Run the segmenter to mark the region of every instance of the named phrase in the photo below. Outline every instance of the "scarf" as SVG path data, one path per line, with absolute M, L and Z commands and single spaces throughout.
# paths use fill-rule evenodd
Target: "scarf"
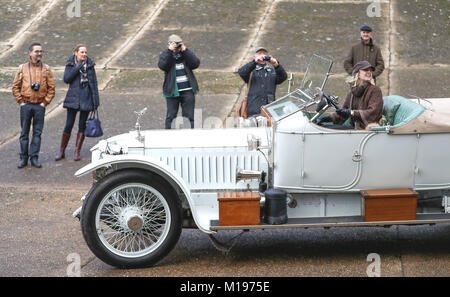
M 82 87 L 84 87 L 86 86 L 88 82 L 87 67 L 86 63 L 84 63 L 84 64 L 80 69 L 80 83 Z
M 80 83 L 81 87 L 86 87 L 88 83 L 89 79 L 88 81 L 87 66 L 87 57 L 85 61 L 81 62 L 78 61 L 75 56 L 75 63 L 77 67 L 78 65 L 78 64 L 82 63 L 82 65 L 79 71 L 80 75 Z
M 351 91 L 354 97 L 358 98 L 362 97 L 366 89 L 370 84 L 369 82 L 364 82 L 362 85 L 354 87 L 351 88 Z

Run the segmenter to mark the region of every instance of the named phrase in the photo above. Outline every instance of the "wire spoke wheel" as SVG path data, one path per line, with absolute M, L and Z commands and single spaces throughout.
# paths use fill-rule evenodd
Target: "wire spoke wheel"
M 169 226 L 171 222 L 171 218 L 168 204 L 162 195 L 156 190 L 148 185 L 140 184 L 126 184 L 114 189 L 104 197 L 98 208 L 96 218 L 96 227 L 99 237 L 102 242 L 111 252 L 124 257 L 139 257 L 150 252 L 158 247 L 167 235 Z
M 106 177 L 98 184 L 84 203 L 81 219 L 83 235 L 89 247 L 94 254 L 105 262 L 113 266 L 129 268 L 151 266 L 170 252 L 178 240 L 181 232 L 181 213 L 180 202 L 170 185 L 160 177 L 147 172 L 130 170 L 113 173 Z

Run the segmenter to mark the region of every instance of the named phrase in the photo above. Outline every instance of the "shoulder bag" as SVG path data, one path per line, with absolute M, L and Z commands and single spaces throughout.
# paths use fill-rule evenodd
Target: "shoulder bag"
M 96 110 L 91 111 L 88 118 L 86 122 L 86 126 L 84 134 L 87 137 L 99 137 L 103 135 L 103 133 L 101 125 L 101 121 L 99 120 L 97 108 Z

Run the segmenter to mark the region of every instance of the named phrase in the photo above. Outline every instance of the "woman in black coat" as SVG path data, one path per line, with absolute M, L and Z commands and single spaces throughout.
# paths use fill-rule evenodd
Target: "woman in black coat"
M 74 155 L 74 161 L 80 160 L 80 153 L 84 138 L 84 131 L 86 127 L 86 121 L 90 112 L 98 108 L 99 104 L 99 97 L 97 80 L 94 61 L 87 56 L 87 50 L 85 45 L 77 45 L 73 54 L 67 61 L 64 74 L 64 82 L 70 85 L 67 92 L 63 107 L 67 109 L 67 115 L 65 127 L 63 132 L 59 154 L 55 158 L 56 161 L 65 158 L 65 149 L 69 141 L 72 129 L 74 125 L 77 112 L 80 112 L 79 119 L 78 130 L 76 142 L 76 147 Z

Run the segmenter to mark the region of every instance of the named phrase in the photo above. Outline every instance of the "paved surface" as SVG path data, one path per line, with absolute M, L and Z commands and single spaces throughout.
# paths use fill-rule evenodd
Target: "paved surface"
M 0 55 L 0 205 L 0 276 L 66 276 L 71 254 L 80 255 L 82 276 L 365 276 L 370 262 L 366 259 L 371 252 L 380 255 L 382 276 L 450 276 L 450 225 L 422 226 L 399 226 L 388 228 L 351 228 L 253 231 L 244 233 L 230 253 L 224 254 L 213 247 L 207 235 L 195 229 L 184 229 L 176 248 L 154 268 L 134 270 L 121 270 L 108 266 L 93 256 L 82 239 L 79 223 L 70 216 L 80 205 L 80 197 L 90 188 L 91 176 L 75 178 L 72 173 L 89 163 L 89 150 L 99 139 L 86 139 L 79 162 L 73 161 L 74 137 L 70 140 L 66 160 L 54 163 L 65 119 L 65 111 L 62 104 L 67 87 L 62 81 L 64 63 L 75 45 L 82 42 L 87 44 L 89 54 L 97 63 L 101 102 L 100 113 L 106 137 L 127 132 L 134 128 L 134 111 L 149 107 L 141 122 L 146 129 L 162 128 L 166 103 L 161 95 L 162 73 L 156 66 L 158 54 L 166 47 L 166 37 L 176 31 L 203 61 L 196 73 L 201 89 L 196 106 L 203 119 L 209 116 L 225 118 L 245 87 L 235 73 L 238 67 L 249 60 L 252 48 L 260 44 L 267 45 L 288 71 L 295 74 L 295 84 L 299 85 L 309 57 L 314 53 L 333 58 L 335 75 L 330 78 L 326 91 L 343 97 L 346 92 L 342 62 L 351 44 L 358 42 L 358 28 L 366 21 L 375 29 L 374 39 L 382 48 L 387 68 L 378 82 L 385 94 L 415 95 L 427 97 L 450 97 L 449 82 L 450 75 L 449 27 L 450 3 L 445 0 L 420 1 L 402 0 L 380 1 L 380 17 L 367 18 L 368 3 L 361 1 L 283 1 L 261 0 L 241 1 L 195 0 L 113 1 L 103 2 L 82 0 L 81 17 L 68 18 L 67 7 L 71 3 L 63 0 L 33 1 L 0 1 L 0 26 L 1 30 Z M 18 157 L 19 110 L 10 92 L 11 84 L 17 65 L 25 61 L 27 44 L 38 39 L 44 44 L 45 53 L 44 60 L 54 68 L 58 93 L 47 111 L 40 158 L 44 168 L 38 170 L 30 167 L 20 170 L 16 168 Z M 237 231 L 220 231 L 217 237 L 223 242 L 239 235 Z M 278 88 L 278 95 L 283 95 L 288 88 L 286 82 Z

